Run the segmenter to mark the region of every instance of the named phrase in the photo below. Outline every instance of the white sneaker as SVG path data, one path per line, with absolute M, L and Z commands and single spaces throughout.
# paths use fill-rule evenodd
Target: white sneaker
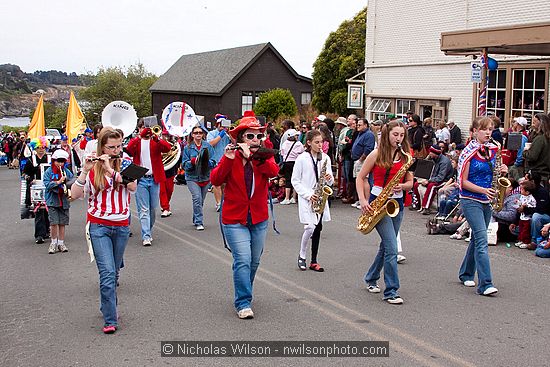
M 391 304 L 403 304 L 403 300 L 402 298 L 398 296 L 396 296 L 386 299 L 386 303 L 387 302 Z
M 216 212 L 219 212 L 221 208 L 221 204 L 216 204 L 215 209 L 216 207 Z
M 202 225 L 196 225 L 195 228 L 197 231 L 202 231 L 206 228 Z
M 61 244 L 59 245 L 58 246 L 58 251 L 61 252 L 68 252 L 68 249 L 65 244 Z
M 521 249 L 525 249 L 528 248 L 529 244 L 521 243 L 518 247 Z
M 150 239 L 144 239 L 143 242 L 143 246 L 151 246 L 152 242 L 152 240 Z
M 291 201 L 287 199 L 285 199 L 279 203 L 281 204 L 279 205 L 287 205 L 291 204 Z
M 51 243 L 49 247 L 48 253 L 50 254 L 54 254 L 57 250 L 57 244 L 55 243 Z
M 161 217 L 166 218 L 164 217 L 168 217 L 172 215 L 171 211 L 165 210 L 163 210 L 161 214 Z
M 291 198 L 289 202 L 291 204 L 296 204 L 296 202 L 295 198 Z
M 467 287 L 473 287 L 475 286 L 475 282 L 472 280 L 467 280 L 463 282 L 463 285 Z
M 465 243 L 466 242 L 470 242 L 471 238 L 472 237 L 467 236 L 469 237 L 464 238 Z
M 486 289 L 483 293 L 483 295 L 487 296 L 495 294 L 498 292 L 498 289 L 494 287 L 490 287 Z
M 398 254 L 397 257 L 397 263 L 399 264 L 404 262 L 405 260 L 406 262 L 406 257 L 404 255 Z
M 246 308 L 239 310 L 237 313 L 239 318 L 242 319 L 250 319 L 254 318 L 254 314 L 251 308 Z
M 519 247 L 524 243 L 520 241 L 516 242 L 514 245 L 515 247 Z
M 381 291 L 379 287 L 377 286 L 379 285 L 371 285 L 369 286 L 368 286 L 367 290 L 369 291 L 367 292 L 374 293 L 380 293 Z

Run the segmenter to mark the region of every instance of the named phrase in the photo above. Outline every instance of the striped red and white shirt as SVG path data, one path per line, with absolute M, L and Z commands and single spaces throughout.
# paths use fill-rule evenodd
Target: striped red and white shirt
M 100 191 L 96 191 L 93 185 L 94 175 L 93 168 L 86 177 L 85 192 L 88 196 L 88 200 L 87 221 L 93 223 L 111 226 L 129 226 L 130 197 L 130 193 L 125 185 L 118 185 L 118 189 L 114 189 L 113 184 L 113 179 L 105 175 L 105 188 Z

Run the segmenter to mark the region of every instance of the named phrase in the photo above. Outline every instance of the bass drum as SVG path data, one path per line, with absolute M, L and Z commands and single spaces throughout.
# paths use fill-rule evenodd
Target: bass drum
M 162 120 L 168 132 L 172 135 L 179 137 L 184 137 L 190 134 L 193 127 L 200 123 L 200 121 L 196 115 L 192 107 L 184 102 L 172 102 L 164 108 L 162 115 Z

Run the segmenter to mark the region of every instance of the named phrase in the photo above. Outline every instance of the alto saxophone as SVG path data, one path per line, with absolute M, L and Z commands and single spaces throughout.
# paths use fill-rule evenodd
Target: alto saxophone
M 382 190 L 382 191 L 370 204 L 374 212 L 361 215 L 358 220 L 357 230 L 364 234 L 370 233 L 381 219 L 386 215 L 390 217 L 394 217 L 398 215 L 400 210 L 398 201 L 389 197 L 393 195 L 393 189 L 402 179 L 413 162 L 413 159 L 411 155 L 403 151 L 402 147 L 399 143 L 397 152 L 399 151 L 405 156 L 407 160 L 392 179 L 387 184 Z
M 491 205 L 493 210 L 497 212 L 502 210 L 506 193 L 507 188 L 511 186 L 511 182 L 505 177 L 500 177 L 500 169 L 502 162 L 501 152 L 502 148 L 498 142 L 491 138 L 491 142 L 497 146 L 498 148 L 495 158 L 495 165 L 493 169 L 492 185 L 492 189 L 497 193 L 496 197 L 492 200 Z
M 324 209 L 329 196 L 334 192 L 330 186 L 326 185 L 326 181 L 325 177 L 327 168 L 328 159 L 326 159 L 323 164 L 321 170 L 318 181 L 314 189 L 314 194 L 318 198 L 312 204 L 312 211 L 318 214 L 323 214 Z

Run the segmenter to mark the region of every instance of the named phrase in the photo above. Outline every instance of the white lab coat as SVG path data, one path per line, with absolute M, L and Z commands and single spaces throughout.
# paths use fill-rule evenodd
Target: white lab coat
M 291 182 L 298 195 L 298 205 L 300 222 L 307 225 L 316 225 L 319 221 L 318 214 L 312 211 L 309 199 L 314 193 L 314 189 L 317 183 L 316 177 L 313 168 L 313 162 L 309 152 L 304 152 L 298 156 L 295 162 Z M 326 185 L 332 185 L 334 181 L 334 177 L 332 171 L 330 158 L 323 152 L 321 161 L 315 160 L 319 176 L 324 162 L 327 161 L 327 165 L 326 172 L 331 176 L 330 180 L 326 181 Z M 328 202 L 323 213 L 323 222 L 331 220 Z

